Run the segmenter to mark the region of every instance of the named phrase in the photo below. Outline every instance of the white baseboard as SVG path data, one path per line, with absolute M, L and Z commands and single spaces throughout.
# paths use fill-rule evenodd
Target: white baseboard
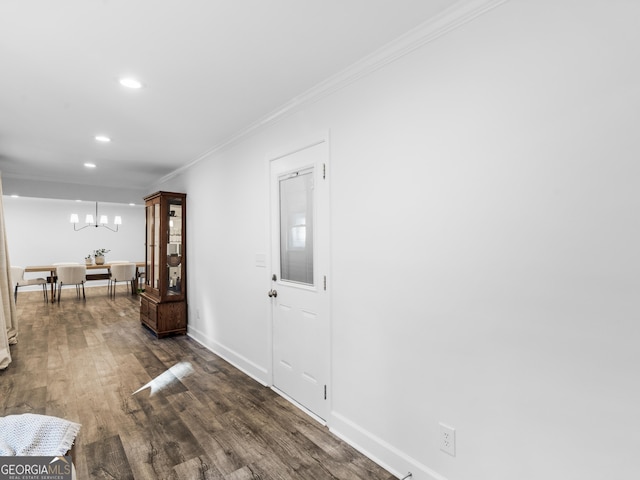
M 256 364 L 245 357 L 213 340 L 192 326 L 188 325 L 187 335 L 195 340 L 209 350 L 222 358 L 264 386 L 269 386 L 267 379 L 268 375 L 267 370 Z
M 28 286 L 21 286 L 18 290 L 18 294 L 25 292 L 30 292 L 37 291 L 42 293 L 42 285 L 30 285 Z M 90 283 L 85 283 L 85 288 L 100 287 L 104 287 L 108 285 L 108 280 L 91 280 Z M 64 289 L 75 287 L 75 285 L 64 285 L 63 288 Z M 51 284 L 47 282 L 46 286 L 49 293 L 51 288 Z M 124 290 L 124 283 L 120 283 L 120 287 Z M 12 293 L 14 288 L 16 286 L 12 286 Z M 120 290 L 117 291 L 120 292 Z
M 446 478 L 375 435 L 356 424 L 344 416 L 334 411 L 331 416 L 331 423 L 329 427 L 332 433 L 381 466 L 400 479 L 405 478 L 411 473 L 407 480 L 447 480 Z

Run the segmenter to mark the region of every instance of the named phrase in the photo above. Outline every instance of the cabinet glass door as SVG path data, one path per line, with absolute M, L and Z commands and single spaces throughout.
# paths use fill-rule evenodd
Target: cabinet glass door
M 168 287 L 167 292 L 169 296 L 182 294 L 183 272 L 183 236 L 184 220 L 182 198 L 169 198 L 167 215 L 168 233 L 166 253 Z
M 153 282 L 152 287 L 156 290 L 160 288 L 160 244 L 161 246 L 160 235 L 161 226 L 160 217 L 160 203 L 156 202 L 153 206 L 153 249 L 151 258 L 153 263 L 152 268 L 152 276 Z
M 154 264 L 153 260 L 157 249 L 156 234 L 156 224 L 154 216 L 155 212 L 155 205 L 151 204 L 146 207 L 146 255 L 145 278 L 145 289 L 157 288 L 157 268 Z

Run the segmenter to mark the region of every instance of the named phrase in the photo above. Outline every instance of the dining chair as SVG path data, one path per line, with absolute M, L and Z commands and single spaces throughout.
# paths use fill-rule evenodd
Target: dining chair
M 114 260 L 107 262 L 111 265 L 115 264 L 130 263 L 130 261 L 128 260 Z M 109 295 L 111 290 L 112 284 L 111 273 L 111 269 L 109 269 L 108 289 L 108 293 Z
M 133 294 L 133 283 L 135 279 L 136 269 L 136 264 L 131 262 L 127 263 L 119 263 L 111 264 L 110 269 L 111 274 L 110 277 L 110 292 L 112 296 L 115 296 L 117 283 L 119 281 L 129 282 Z
M 45 301 L 48 301 L 47 284 L 47 280 L 44 278 L 40 278 L 24 279 L 24 267 L 16 266 L 11 266 L 10 269 L 12 282 L 15 286 L 14 293 L 14 300 L 17 304 L 17 298 L 18 288 L 21 287 L 36 285 L 42 285 Z
M 84 284 L 86 280 L 86 266 L 79 264 L 67 264 L 57 266 L 56 271 L 58 286 L 58 303 L 60 303 L 63 285 L 76 285 L 76 290 L 77 298 L 80 298 L 80 285 L 82 288 L 83 299 L 86 299 L 84 287 Z
M 81 263 L 77 262 L 56 262 L 51 264 L 57 268 L 58 266 L 65 265 L 78 265 Z M 52 280 L 54 288 L 53 297 L 52 301 L 55 301 L 56 296 L 57 292 L 56 292 L 58 284 L 57 277 L 55 277 Z

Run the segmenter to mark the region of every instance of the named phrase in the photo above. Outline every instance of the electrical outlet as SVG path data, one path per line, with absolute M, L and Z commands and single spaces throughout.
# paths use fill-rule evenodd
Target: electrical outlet
M 450 455 L 455 457 L 455 430 L 454 428 L 441 423 L 439 424 L 440 430 L 440 450 Z

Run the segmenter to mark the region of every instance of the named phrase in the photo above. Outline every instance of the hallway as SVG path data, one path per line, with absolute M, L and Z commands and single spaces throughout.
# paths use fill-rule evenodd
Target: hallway
M 19 344 L 12 346 L 13 363 L 0 374 L 0 415 L 35 413 L 61 417 L 83 424 L 75 446 L 76 468 L 80 479 L 114 478 L 119 479 L 218 479 L 231 480 L 254 479 L 345 479 L 388 480 L 394 477 L 345 443 L 271 390 L 258 383 L 188 337 L 180 336 L 158 340 L 139 323 L 138 298 L 119 292 L 114 300 L 107 297 L 105 287 L 87 288 L 86 303 L 66 291 L 59 306 L 43 303 L 40 292 L 21 292 L 18 296 Z

